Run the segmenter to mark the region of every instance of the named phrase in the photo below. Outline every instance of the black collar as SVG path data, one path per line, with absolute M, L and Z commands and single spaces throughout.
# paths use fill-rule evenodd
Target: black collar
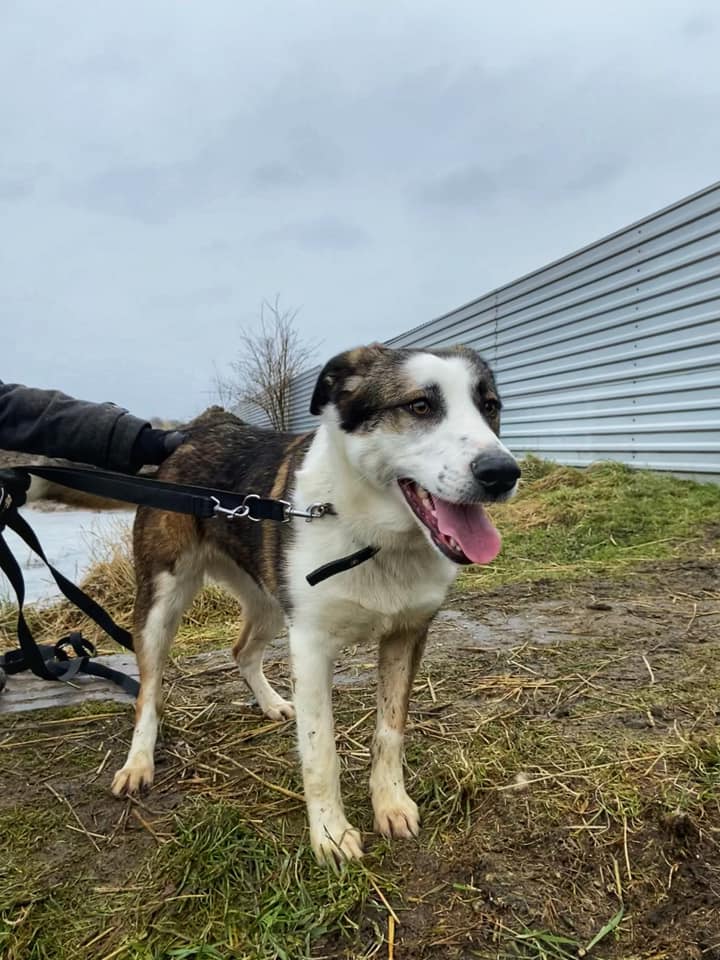
M 325 564 L 317 568 L 305 577 L 310 586 L 314 586 L 334 575 L 348 570 L 370 559 L 379 552 L 380 547 L 372 546 L 366 546 L 356 552 Z

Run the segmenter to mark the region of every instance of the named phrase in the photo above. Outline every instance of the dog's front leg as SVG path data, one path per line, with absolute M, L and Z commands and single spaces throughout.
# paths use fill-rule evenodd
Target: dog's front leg
M 377 724 L 373 747 L 373 762 L 370 784 L 376 831 L 387 837 L 411 838 L 419 833 L 419 816 L 417 806 L 405 791 L 403 765 L 403 742 L 410 694 L 426 639 L 428 625 L 424 624 L 419 630 L 401 633 L 384 638 L 379 646 Z
M 336 648 L 332 639 L 293 626 L 290 631 L 290 642 L 295 682 L 294 700 L 296 712 L 299 750 L 301 755 L 305 797 L 307 806 L 312 848 L 319 862 L 333 865 L 363 856 L 361 834 L 346 820 L 340 790 L 339 761 L 336 750 L 332 706 L 332 677 Z

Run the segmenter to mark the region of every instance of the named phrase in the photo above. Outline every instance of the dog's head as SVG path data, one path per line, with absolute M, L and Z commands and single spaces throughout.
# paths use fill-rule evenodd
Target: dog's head
M 500 547 L 500 537 L 483 510 L 482 504 L 509 499 L 515 492 L 520 474 L 519 465 L 499 439 L 501 403 L 492 372 L 477 352 L 465 347 L 430 350 L 393 349 L 376 344 L 344 352 L 328 362 L 319 376 L 311 402 L 311 413 L 323 413 L 330 428 L 337 432 L 350 462 L 370 484 L 390 489 L 407 505 L 438 549 L 456 563 L 486 563 L 493 559 Z

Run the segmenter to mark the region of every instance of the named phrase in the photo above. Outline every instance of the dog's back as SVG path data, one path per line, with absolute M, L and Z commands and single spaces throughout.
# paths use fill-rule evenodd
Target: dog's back
M 161 480 L 210 487 L 280 499 L 286 499 L 297 466 L 311 442 L 312 434 L 297 435 L 256 428 L 219 407 L 212 407 L 182 429 L 189 439 L 164 464 L 157 475 Z M 171 569 L 187 551 L 202 551 L 206 556 L 223 555 L 232 560 L 270 593 L 276 595 L 282 586 L 277 577 L 284 551 L 291 533 L 290 525 L 280 524 L 203 520 L 142 508 L 138 511 L 134 532 L 135 561 L 139 580 L 152 578 L 165 569 Z

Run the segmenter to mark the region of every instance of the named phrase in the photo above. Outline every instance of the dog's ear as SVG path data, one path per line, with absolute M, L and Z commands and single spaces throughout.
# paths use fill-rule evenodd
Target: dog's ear
M 326 363 L 317 380 L 311 400 L 310 411 L 311 415 L 319 415 L 328 404 L 336 400 L 338 393 L 338 385 L 343 383 L 351 371 L 346 360 L 347 354 L 343 353 L 334 357 Z
M 310 413 L 318 416 L 329 403 L 336 404 L 343 393 L 354 392 L 373 364 L 388 348 L 378 342 L 349 350 L 335 356 L 324 366 L 317 380 L 311 400 Z

